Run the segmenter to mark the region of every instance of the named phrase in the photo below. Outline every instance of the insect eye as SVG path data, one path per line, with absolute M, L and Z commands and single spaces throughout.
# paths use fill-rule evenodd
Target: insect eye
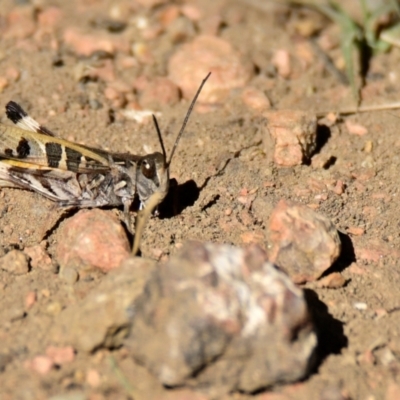
M 141 171 L 144 176 L 149 179 L 153 179 L 155 175 L 155 166 L 154 162 L 150 162 L 146 159 L 144 159 L 141 164 Z

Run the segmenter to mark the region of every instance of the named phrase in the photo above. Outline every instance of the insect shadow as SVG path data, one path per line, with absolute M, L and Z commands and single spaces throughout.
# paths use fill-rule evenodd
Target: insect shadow
M 169 191 L 166 197 L 163 201 L 159 206 L 158 210 L 160 219 L 171 218 L 182 213 L 182 211 L 188 207 L 193 206 L 199 197 L 200 189 L 194 180 L 189 180 L 181 184 L 176 183 L 178 182 L 174 178 L 170 180 L 170 184 Z

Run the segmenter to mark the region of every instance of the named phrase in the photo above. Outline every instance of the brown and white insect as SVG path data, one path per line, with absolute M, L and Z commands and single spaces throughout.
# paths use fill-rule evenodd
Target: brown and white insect
M 148 218 L 165 197 L 169 189 L 169 169 L 173 155 L 184 130 L 196 101 L 204 85 L 210 74 L 208 74 L 201 84 L 189 108 L 168 160 L 159 128 L 155 117 L 153 117 L 163 153 L 157 152 L 141 156 L 128 153 L 111 153 L 103 150 L 81 145 L 59 138 L 28 115 L 17 103 L 10 101 L 6 106 L 6 115 L 17 127 L 0 124 L 0 186 L 20 188 L 34 191 L 56 202 L 63 207 L 71 207 L 86 208 L 108 206 L 123 206 L 125 222 L 130 230 L 129 208 L 137 195 L 140 201 L 140 210 L 136 221 L 135 238 L 132 251 L 135 255 L 139 249 L 141 235 Z

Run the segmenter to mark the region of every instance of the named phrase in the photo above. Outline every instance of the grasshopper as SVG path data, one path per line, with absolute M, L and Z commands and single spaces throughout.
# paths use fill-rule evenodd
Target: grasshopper
M 169 188 L 169 170 L 173 156 L 201 90 L 209 77 L 210 73 L 203 80 L 190 105 L 169 157 L 167 156 L 158 123 L 153 114 L 153 118 L 162 151 L 141 156 L 128 153 L 112 153 L 99 149 L 74 143 L 60 138 L 28 115 L 18 103 L 11 101 L 6 105 L 6 115 L 16 126 L 0 125 L 0 186 L 32 190 L 56 202 L 62 207 L 87 208 L 109 206 L 123 206 L 125 223 L 130 231 L 132 227 L 129 211 L 136 196 L 140 199 L 140 208 L 136 219 L 134 240 L 132 252 L 135 256 L 139 250 L 142 233 L 150 216 L 167 195 Z

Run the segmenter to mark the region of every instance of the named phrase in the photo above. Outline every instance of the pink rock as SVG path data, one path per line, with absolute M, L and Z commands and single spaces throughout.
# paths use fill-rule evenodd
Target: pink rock
M 112 34 L 99 34 L 93 35 L 89 34 L 85 34 L 75 28 L 67 28 L 64 33 L 63 37 L 66 44 L 68 46 L 78 55 L 89 56 L 97 51 L 102 51 L 114 54 L 114 52 L 118 50 L 122 52 L 128 53 L 129 49 L 129 42 L 119 37 L 117 38 L 110 35 Z
M 35 291 L 29 291 L 25 298 L 25 307 L 29 309 L 30 308 L 34 305 L 37 299 L 37 296 Z
M 22 6 L 13 8 L 11 12 L 7 15 L 7 28 L 2 38 L 19 39 L 24 39 L 29 37 L 33 35 L 36 28 L 34 18 L 34 8 L 32 7 Z
M 37 17 L 38 23 L 40 28 L 45 30 L 48 31 L 52 31 L 56 28 L 63 17 L 63 12 L 59 7 L 51 6 L 39 12 L 39 13 Z
M 246 87 L 242 92 L 242 101 L 251 109 L 255 111 L 260 112 L 271 108 L 271 104 L 268 98 L 265 93 L 260 90 L 253 87 Z
M 288 52 L 288 51 L 281 49 L 275 52 L 272 59 L 272 63 L 276 68 L 279 75 L 283 78 L 287 78 L 289 77 L 291 73 L 291 69 L 290 56 Z
M 28 361 L 28 366 L 33 370 L 43 375 L 47 374 L 52 368 L 54 364 L 52 360 L 48 357 L 39 355 L 34 358 L 29 362 Z
M 49 346 L 46 350 L 46 356 L 51 359 L 54 364 L 59 365 L 60 365 L 71 362 L 74 360 L 75 356 L 74 350 L 72 346 L 61 347 Z
M 90 369 L 87 371 L 86 378 L 86 382 L 93 388 L 95 388 L 99 386 L 101 382 L 101 380 L 100 375 L 98 371 L 94 369 Z
M 52 261 L 45 249 L 47 243 L 43 242 L 45 243 L 25 248 L 24 253 L 28 255 L 31 259 L 30 263 L 32 268 L 40 268 L 46 270 L 52 270 L 53 266 Z
M 334 272 L 330 274 L 326 276 L 325 276 L 318 281 L 317 284 L 318 287 L 326 288 L 335 289 L 343 287 L 346 283 L 346 279 L 338 272 Z
M 368 132 L 367 128 L 360 124 L 355 123 L 350 120 L 346 120 L 345 123 L 347 129 L 349 133 L 354 135 L 363 136 L 368 133 Z
M 331 221 L 327 218 L 317 213 L 306 206 L 289 201 L 281 200 L 273 211 L 270 220 L 269 227 L 271 246 L 271 250 L 269 254 L 270 261 L 282 268 L 296 281 L 313 280 L 319 278 L 323 272 L 327 270 L 339 256 L 341 249 L 341 243 L 337 230 Z
M 271 151 L 271 138 L 275 141 L 274 160 L 278 165 L 287 166 L 301 165 L 305 160 L 309 159 L 316 147 L 317 129 L 317 121 L 315 115 L 303 111 L 295 110 L 282 110 L 278 111 L 268 110 L 262 114 L 267 120 L 267 129 L 268 133 L 264 137 L 264 146 L 267 153 Z
M 147 83 L 139 94 L 139 101 L 143 108 L 148 108 L 152 109 L 167 105 L 172 105 L 176 104 L 179 100 L 180 96 L 179 89 L 170 79 L 161 77 L 157 77 L 147 82 Z
M 60 234 L 61 241 L 57 244 L 56 253 L 57 259 L 61 267 L 91 267 L 98 268 L 104 272 L 118 267 L 122 261 L 129 257 L 130 253 L 130 246 L 122 226 L 118 218 L 112 213 L 97 209 L 89 210 L 83 210 L 77 213 L 74 217 L 70 218 L 62 228 Z
M 394 382 L 391 382 L 387 387 L 385 398 L 385 400 L 396 400 L 400 399 L 400 385 Z
M 4 91 L 5 88 L 9 86 L 9 82 L 7 78 L 0 76 L 0 93 Z
M 225 101 L 232 89 L 244 87 L 249 80 L 252 74 L 250 65 L 246 66 L 243 62 L 240 55 L 232 46 L 229 42 L 217 37 L 204 35 L 196 37 L 191 43 L 182 45 L 176 53 L 170 58 L 168 68 L 169 76 L 173 82 L 179 86 L 185 99 L 192 99 L 199 86 L 200 82 L 204 79 L 208 72 L 212 73 L 199 98 L 199 103 L 208 103 L 213 104 Z

